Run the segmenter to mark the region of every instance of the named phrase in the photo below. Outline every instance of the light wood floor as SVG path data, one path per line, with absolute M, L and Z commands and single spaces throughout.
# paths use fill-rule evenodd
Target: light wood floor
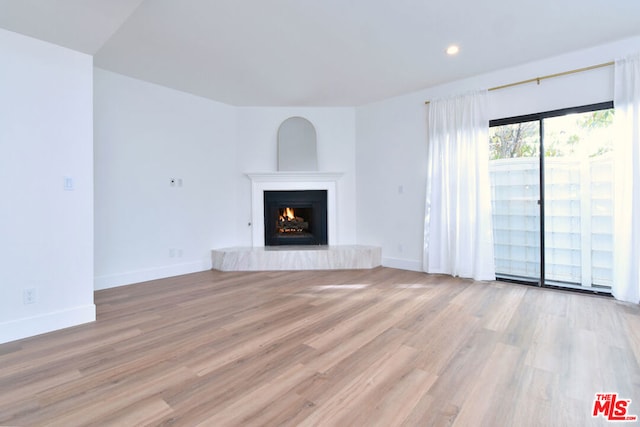
M 98 315 L 97 322 L 0 346 L 0 425 L 53 425 L 66 427 L 80 425 L 137 425 L 224 426 L 228 425 L 419 426 L 565 426 L 610 425 L 601 418 L 591 418 L 595 392 L 618 392 L 620 398 L 632 399 L 628 414 L 640 415 L 640 307 L 607 298 L 507 284 L 478 282 L 384 268 L 365 271 L 224 273 L 212 271 L 95 292 Z

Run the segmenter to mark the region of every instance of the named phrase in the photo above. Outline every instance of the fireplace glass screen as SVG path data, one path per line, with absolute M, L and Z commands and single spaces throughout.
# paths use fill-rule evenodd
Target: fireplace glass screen
M 264 196 L 265 246 L 290 245 L 327 245 L 327 190 L 300 190 L 298 191 L 265 191 Z

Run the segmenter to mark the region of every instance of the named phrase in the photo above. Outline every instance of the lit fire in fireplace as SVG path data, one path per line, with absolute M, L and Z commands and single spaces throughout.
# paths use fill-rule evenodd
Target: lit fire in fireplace
M 295 214 L 294 209 L 289 207 L 280 210 L 279 220 L 277 224 L 278 232 L 283 233 L 300 233 L 304 232 L 308 229 L 309 225 L 307 221 L 300 217 L 296 217 Z
M 291 207 L 286 207 L 286 209 L 285 207 L 281 216 L 280 214 L 280 221 L 289 220 L 289 221 L 295 219 L 295 216 L 294 209 L 290 208 Z

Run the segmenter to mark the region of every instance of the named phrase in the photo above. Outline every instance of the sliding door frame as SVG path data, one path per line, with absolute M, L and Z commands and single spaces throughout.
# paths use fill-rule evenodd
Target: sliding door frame
M 517 116 L 507 118 L 490 120 L 489 127 L 517 124 L 517 123 L 538 121 L 539 125 L 539 136 L 540 140 L 539 155 L 539 182 L 540 188 L 538 204 L 539 208 L 540 234 L 540 277 L 537 283 L 537 287 L 548 287 L 555 288 L 559 286 L 547 285 L 545 282 L 546 275 L 545 268 L 545 180 L 544 155 L 545 151 L 544 140 L 544 119 L 579 113 L 591 112 L 615 108 L 612 101 L 554 110 L 540 113 Z M 533 282 L 508 278 L 506 281 L 528 284 L 533 284 Z M 590 293 L 594 292 L 599 293 L 592 289 L 582 289 Z

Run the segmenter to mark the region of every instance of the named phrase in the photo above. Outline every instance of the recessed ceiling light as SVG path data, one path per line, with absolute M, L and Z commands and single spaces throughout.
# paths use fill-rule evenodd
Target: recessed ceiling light
M 456 45 L 451 45 L 446 49 L 446 53 L 449 55 L 456 55 L 459 51 L 459 47 Z

